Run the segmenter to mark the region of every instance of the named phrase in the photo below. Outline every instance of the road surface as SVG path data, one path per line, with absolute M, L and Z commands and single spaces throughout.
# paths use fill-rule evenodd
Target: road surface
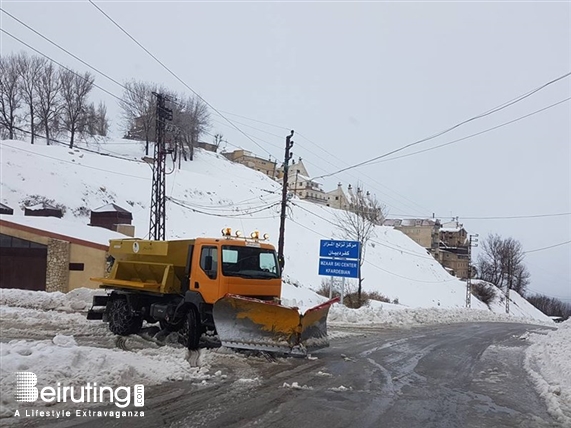
M 222 370 L 228 375 L 206 383 L 172 382 L 145 389 L 145 417 L 134 419 L 70 419 L 51 424 L 44 420 L 42 426 L 73 426 L 92 427 L 113 426 L 160 427 L 270 427 L 274 428 L 311 427 L 392 427 L 421 428 L 561 427 L 550 415 L 523 368 L 524 351 L 527 345 L 524 334 L 529 331 L 541 331 L 541 327 L 507 323 L 466 323 L 408 329 L 358 328 L 334 331 L 339 338 L 332 340 L 332 346 L 313 355 L 312 359 L 248 357 L 235 357 L 224 367 L 212 367 L 211 371 Z M 28 419 L 24 425 L 31 426 L 38 424 Z

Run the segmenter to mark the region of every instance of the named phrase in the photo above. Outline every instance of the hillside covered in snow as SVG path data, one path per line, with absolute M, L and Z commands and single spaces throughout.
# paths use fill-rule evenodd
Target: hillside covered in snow
M 15 209 L 11 221 L 24 221 L 22 207 L 46 201 L 53 205 L 63 206 L 66 212 L 60 221 L 71 227 L 89 224 L 89 211 L 112 202 L 132 212 L 136 237 L 145 238 L 148 230 L 152 172 L 152 166 L 142 160 L 142 144 L 129 140 L 106 141 L 72 149 L 59 145 L 30 144 L 22 141 L 8 140 L 0 143 L 2 169 L 1 202 Z M 190 238 L 201 236 L 218 236 L 224 226 L 247 233 L 257 230 L 270 233 L 270 242 L 277 243 L 281 185 L 263 174 L 229 161 L 221 155 L 197 149 L 194 162 L 184 162 L 179 170 L 168 161 L 167 190 L 167 239 Z M 380 293 L 399 305 L 373 303 L 396 309 L 417 308 L 459 309 L 465 307 L 465 283 L 452 276 L 424 249 L 400 232 L 389 227 L 378 226 L 366 250 L 366 259 L 362 268 L 364 289 Z M 318 276 L 319 244 L 321 239 L 345 239 L 336 225 L 335 209 L 306 202 L 293 197 L 289 205 L 285 241 L 284 299 L 300 306 L 308 306 L 323 300 L 312 291 L 320 288 L 323 277 Z M 511 315 L 547 322 L 547 317 L 533 307 L 522 297 L 512 292 L 510 310 Z M 472 297 L 472 308 L 476 310 L 490 310 L 499 314 L 505 312 L 504 294 L 498 289 L 496 299 L 489 306 Z M 356 289 L 356 281 L 347 281 L 349 289 Z M 74 284 L 75 288 L 92 284 Z

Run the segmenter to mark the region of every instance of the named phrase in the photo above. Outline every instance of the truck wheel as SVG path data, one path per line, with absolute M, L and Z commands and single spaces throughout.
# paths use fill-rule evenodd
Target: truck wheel
M 133 313 L 129 304 L 125 298 L 117 298 L 112 301 L 109 311 L 109 328 L 112 333 L 119 335 L 124 335 L 135 334 L 139 332 L 142 326 L 142 317 L 134 314 Z
M 201 335 L 201 328 L 200 324 L 198 320 L 198 316 L 197 312 L 194 308 L 190 308 L 186 314 L 181 327 L 179 331 L 179 339 L 180 343 L 186 347 L 191 350 L 195 350 L 199 348 L 199 344 Z

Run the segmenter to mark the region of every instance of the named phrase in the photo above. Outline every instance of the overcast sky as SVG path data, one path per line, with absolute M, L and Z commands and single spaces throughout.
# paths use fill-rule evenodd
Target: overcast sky
M 504 3 L 409 3 L 139 2 L 95 2 L 202 97 L 256 142 L 251 141 L 213 111 L 210 134 L 223 133 L 230 149 L 238 145 L 265 157 L 283 158 L 284 139 L 289 128 L 295 130 L 293 155 L 302 157 L 312 177 L 328 174 L 427 137 L 515 98 L 571 71 L 571 2 Z M 477 219 L 570 213 L 570 173 L 571 109 L 568 101 L 501 128 L 447 146 L 392 160 L 388 159 L 431 148 L 497 126 L 571 97 L 570 76 L 506 109 L 460 127 L 451 132 L 388 157 L 381 162 L 321 179 L 325 190 L 332 190 L 340 180 L 344 185 L 360 182 L 388 206 L 390 217 L 436 217 L 446 220 L 456 215 L 470 233 L 479 233 L 481 239 L 491 232 L 519 240 L 527 252 L 571 240 L 571 215 L 515 219 Z M 160 83 L 178 92 L 191 93 L 87 1 L 61 2 L 0 1 L 2 8 L 95 67 L 122 82 L 133 78 Z M 571 301 L 570 243 L 525 255 L 532 277 L 531 290 Z M 1 28 L 65 65 L 83 72 L 89 69 L 2 13 Z M 121 126 L 116 99 L 95 88 L 91 99 L 107 103 L 115 134 L 120 135 Z M 29 49 L 5 34 L 0 34 L 2 55 Z M 98 74 L 95 82 L 120 97 L 123 89 Z

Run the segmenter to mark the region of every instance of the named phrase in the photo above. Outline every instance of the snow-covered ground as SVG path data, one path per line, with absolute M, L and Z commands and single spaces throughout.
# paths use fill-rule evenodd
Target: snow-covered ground
M 244 356 L 225 349 L 202 349 L 197 353 L 190 353 L 175 342 L 176 338 L 164 337 L 160 345 L 152 328 L 138 336 L 116 337 L 109 332 L 106 324 L 86 320 L 85 312 L 98 290 L 78 289 L 66 294 L 4 289 L 0 291 L 0 322 L 3 340 L 0 344 L 0 388 L 4 391 L 14 389 L 16 371 L 34 371 L 40 384 L 84 385 L 88 382 L 96 382 L 100 385 L 114 386 L 138 384 L 152 385 L 175 380 L 186 380 L 198 383 L 207 383 L 228 376 L 221 367 L 232 367 Z M 533 334 L 528 337 L 532 344 L 527 350 L 526 367 L 553 415 L 563 422 L 571 421 L 571 349 L 571 322 L 567 321 L 548 334 Z M 353 310 L 337 305 L 332 308 L 329 319 L 331 341 L 348 333 L 335 330 L 337 326 L 389 326 L 393 328 L 409 328 L 425 325 L 472 321 L 530 322 L 530 318 L 519 318 L 480 309 L 405 308 L 394 304 L 378 304 Z M 0 403 L 0 416 L 11 417 L 17 407 L 13 394 L 3 394 Z M 244 371 L 243 382 L 254 382 L 248 373 Z M 286 285 L 286 294 L 293 294 L 292 285 Z M 299 388 L 304 386 L 284 384 L 284 387 Z M 54 408 L 65 408 L 66 403 L 59 403 Z
M 533 343 L 527 350 L 525 364 L 526 369 L 532 378 L 541 396 L 545 399 L 550 413 L 566 426 L 571 426 L 571 319 L 561 323 L 558 329 L 547 334 L 531 334 L 529 340 Z
M 25 203 L 34 205 L 43 200 L 64 206 L 66 210 L 57 231 L 65 230 L 67 234 L 86 236 L 89 211 L 110 203 L 114 203 L 132 212 L 136 236 L 144 238 L 148 229 L 152 172 L 150 165 L 142 161 L 142 144 L 131 140 L 115 140 L 72 149 L 60 146 L 31 145 L 22 141 L 6 140 L 0 142 L 0 156 L 2 163 L 1 202 L 14 208 L 14 216 L 0 216 L 3 220 L 24 223 L 33 221 L 36 228 L 54 229 L 54 218 L 24 218 L 21 208 Z M 271 242 L 276 242 L 279 228 L 280 185 L 266 175 L 230 161 L 218 154 L 198 149 L 194 161 L 182 163 L 182 169 L 174 168 L 167 178 L 167 239 L 194 238 L 198 236 L 219 236 L 222 227 L 239 229 L 246 233 L 255 230 L 269 233 Z M 450 275 L 426 250 L 402 233 L 390 227 L 378 226 L 366 250 L 366 259 L 362 269 L 364 290 L 378 292 L 408 308 L 464 308 L 466 283 Z M 292 198 L 286 223 L 285 250 L 286 263 L 284 274 L 285 282 L 296 285 L 293 295 L 283 296 L 300 302 L 318 299 L 311 291 L 319 289 L 324 278 L 318 275 L 320 239 L 344 239 L 336 225 L 335 209 Z M 512 299 L 512 315 L 547 321 L 547 317 L 517 296 Z M 474 297 L 471 308 L 504 313 L 504 296 L 500 290 L 489 307 Z M 347 280 L 347 289 L 356 289 L 355 280 Z M 74 284 L 73 287 L 94 287 L 94 284 Z M 298 307 L 312 304 L 298 303 Z
M 211 373 L 211 368 L 240 357 L 223 349 L 201 351 L 193 356 L 173 342 L 168 346 L 153 346 L 152 332 L 148 338 L 117 338 L 111 335 L 104 324 L 87 322 L 84 313 L 95 291 L 79 288 L 67 294 L 2 289 L 0 293 L 0 325 L 2 336 L 0 347 L 0 386 L 3 390 L 14 381 L 14 371 L 34 370 L 44 376 L 42 382 L 82 383 L 87 379 L 110 385 L 142 383 L 149 385 L 168 381 L 174 372 L 180 377 L 198 382 L 225 375 L 224 369 Z M 4 220 L 25 223 L 21 207 L 26 203 L 35 204 L 43 200 L 65 206 L 66 212 L 62 219 L 34 219 L 34 227 L 56 228 L 72 235 L 84 236 L 89 220 L 85 213 L 111 202 L 132 211 L 137 236 L 144 238 L 148 229 L 151 181 L 151 167 L 141 160 L 141 144 L 121 140 L 73 150 L 60 146 L 31 145 L 21 141 L 8 140 L 0 142 L 0 158 L 2 163 L 1 202 L 14 208 L 14 216 L 1 216 Z M 371 301 L 369 306 L 354 311 L 336 304 L 330 311 L 331 337 L 336 338 L 335 325 L 385 325 L 408 328 L 420 325 L 473 321 L 525 322 L 558 326 L 516 293 L 510 293 L 510 315 L 505 314 L 505 295 L 499 289 L 489 307 L 473 296 L 470 310 L 465 308 L 465 283 L 452 276 L 421 247 L 402 233 L 389 227 L 377 227 L 367 250 L 363 273 L 365 290 L 379 292 L 398 304 Z M 197 150 L 195 161 L 183 163 L 182 170 L 174 169 L 167 179 L 167 237 L 171 239 L 218 235 L 223 227 L 251 231 L 269 232 L 273 243 L 278 237 L 280 186 L 263 174 L 230 162 L 218 154 Z M 318 274 L 319 239 L 343 239 L 335 223 L 335 210 L 299 200 L 294 197 L 288 215 L 285 240 L 286 265 L 282 298 L 286 305 L 307 308 L 326 300 L 313 291 L 320 288 L 322 279 Z M 526 365 L 553 413 L 563 421 L 571 415 L 571 325 L 568 321 L 547 335 L 531 335 Z M 7 416 L 14 407 L 14 396 L 2 394 L 2 414 Z M 89 231 L 90 239 L 102 239 L 94 228 Z M 91 287 L 95 284 L 74 284 L 74 287 Z M 355 282 L 348 281 L 348 288 L 355 288 Z M 113 154 L 103 156 L 96 151 Z

